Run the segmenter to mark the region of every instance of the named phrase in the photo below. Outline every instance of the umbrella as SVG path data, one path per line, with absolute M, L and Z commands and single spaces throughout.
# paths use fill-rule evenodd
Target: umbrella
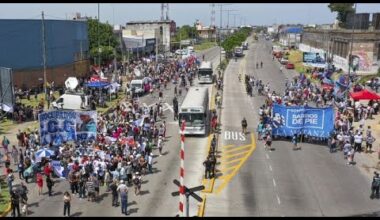
M 54 155 L 54 151 L 46 149 L 42 149 L 38 151 L 35 153 L 36 158 L 49 157 L 53 155 Z

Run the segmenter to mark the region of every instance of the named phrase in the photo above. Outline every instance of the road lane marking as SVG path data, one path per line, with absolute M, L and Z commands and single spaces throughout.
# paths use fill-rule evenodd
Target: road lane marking
M 240 158 L 238 159 L 231 160 L 227 161 L 224 161 L 224 165 L 232 164 L 236 162 L 242 160 Z
M 276 183 L 274 178 L 272 179 L 274 187 L 276 187 Z
M 278 204 L 280 205 L 281 203 L 281 201 L 278 195 L 276 195 Z
M 245 141 L 246 139 L 245 135 L 241 132 L 235 131 L 224 131 L 224 139 L 227 140 L 241 141 Z
M 235 145 L 227 145 L 222 147 L 225 149 L 228 149 L 232 147 L 235 147 Z
M 165 103 L 165 104 L 169 110 L 173 113 L 174 113 L 174 111 L 172 107 L 167 103 Z
M 251 149 L 247 152 L 243 152 L 246 154 L 244 158 L 242 158 L 238 165 L 235 168 L 232 173 L 227 176 L 224 179 L 223 177 L 223 182 L 216 188 L 215 193 L 215 194 L 219 194 L 226 186 L 232 179 L 237 173 L 243 165 L 248 159 L 253 152 L 255 151 L 256 147 L 256 140 L 253 133 L 251 133 Z
M 273 171 L 271 165 L 269 165 L 270 172 L 271 171 Z
M 224 162 L 225 160 L 226 159 L 231 158 L 246 154 L 248 152 L 242 152 L 238 153 L 230 155 L 224 156 L 223 154 L 222 159 Z
M 226 150 L 225 149 L 224 153 L 228 154 L 232 154 L 230 153 L 233 152 L 239 151 L 243 149 L 245 149 L 249 147 L 251 147 L 251 145 L 243 145 L 245 146 L 240 146 L 232 149 Z
M 269 156 L 266 152 L 266 158 L 269 159 Z

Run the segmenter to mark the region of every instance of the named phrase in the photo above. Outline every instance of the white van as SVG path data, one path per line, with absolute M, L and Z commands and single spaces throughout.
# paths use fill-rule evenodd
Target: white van
M 131 80 L 130 85 L 128 91 L 131 92 L 134 87 L 134 92 L 140 95 L 144 94 L 145 90 L 143 80 L 141 79 L 137 79 L 135 80 Z
M 82 99 L 81 97 L 82 95 L 78 93 L 69 94 L 67 93 L 61 96 L 55 101 L 51 103 L 52 108 L 54 109 L 73 110 L 90 110 L 89 99 L 89 97 L 85 95 L 84 109 L 82 108 L 81 107 Z

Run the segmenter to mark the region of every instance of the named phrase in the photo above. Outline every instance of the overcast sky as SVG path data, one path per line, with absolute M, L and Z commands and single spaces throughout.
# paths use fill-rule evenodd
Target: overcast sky
M 280 4 L 276 3 L 270 4 L 260 4 L 249 3 L 245 4 L 225 4 L 222 10 L 236 10 L 230 12 L 229 26 L 233 26 L 235 21 L 237 26 L 243 23 L 243 16 L 247 24 L 258 25 L 269 25 L 275 23 L 280 24 L 285 23 L 318 24 L 333 23 L 337 13 L 331 13 L 326 3 L 316 4 Z M 24 3 L 12 4 L 6 4 L 0 3 L 0 19 L 37 19 L 41 18 L 41 11 L 44 11 L 46 19 L 65 19 L 76 12 L 79 12 L 84 15 L 95 17 L 98 12 L 98 4 L 94 3 L 84 4 L 76 4 L 72 3 L 60 4 L 56 3 L 52 4 L 41 4 L 37 3 L 29 4 Z M 124 24 L 129 21 L 144 20 L 155 20 L 160 19 L 161 13 L 161 8 L 160 4 L 144 3 L 140 4 L 120 3 L 116 4 L 100 3 L 100 17 L 101 21 L 107 21 L 111 24 Z M 173 3 L 169 5 L 169 18 L 173 20 L 180 26 L 194 23 L 197 18 L 205 25 L 209 25 L 211 20 L 211 4 L 203 4 Z M 371 13 L 376 12 L 380 12 L 380 3 L 366 4 L 358 3 L 356 12 L 361 13 L 367 12 Z M 219 26 L 220 22 L 220 6 L 215 6 L 215 12 L 216 25 Z M 227 25 L 227 11 L 223 11 L 223 26 Z

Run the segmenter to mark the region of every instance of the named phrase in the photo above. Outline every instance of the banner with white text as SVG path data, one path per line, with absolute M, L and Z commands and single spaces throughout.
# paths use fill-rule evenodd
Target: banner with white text
M 314 137 L 327 138 L 334 129 L 334 111 L 332 107 L 324 108 L 317 108 L 297 106 L 297 107 L 292 106 L 274 105 L 273 110 L 273 120 L 272 118 L 273 135 L 280 136 L 292 136 L 295 134 L 303 134 Z

